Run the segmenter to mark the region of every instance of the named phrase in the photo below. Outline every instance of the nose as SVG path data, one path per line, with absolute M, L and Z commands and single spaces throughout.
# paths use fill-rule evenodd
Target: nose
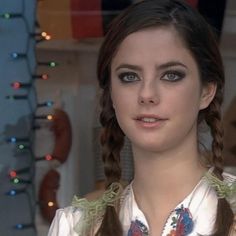
M 160 98 L 157 86 L 151 83 L 143 83 L 141 87 L 140 88 L 138 99 L 138 103 L 142 105 L 147 104 L 148 106 L 148 104 L 152 105 L 151 104 L 155 105 L 159 103 Z

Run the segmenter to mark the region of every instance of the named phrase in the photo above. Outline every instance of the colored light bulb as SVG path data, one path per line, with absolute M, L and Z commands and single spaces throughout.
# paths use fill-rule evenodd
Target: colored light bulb
M 57 64 L 55 62 L 51 62 L 49 63 L 50 67 L 56 67 Z
M 17 82 L 15 82 L 10 85 L 15 89 L 19 89 L 21 87 L 21 83 Z
M 17 18 L 22 17 L 22 14 L 18 13 L 5 13 L 1 15 L 0 16 L 1 17 L 7 19 L 13 18 Z
M 47 35 L 47 33 L 45 32 L 43 32 L 40 34 L 44 37 L 48 36 Z
M 53 106 L 53 102 L 51 101 L 49 101 L 46 103 L 48 107 L 49 107 Z
M 13 171 L 10 171 L 9 175 L 11 175 L 9 176 L 13 178 L 17 176 L 17 175 L 16 171 L 12 170 Z
M 11 137 L 10 140 L 10 142 L 15 143 L 16 142 L 16 138 L 15 137 Z
M 41 78 L 44 80 L 46 80 L 50 77 L 46 74 L 42 74 Z
M 50 202 L 49 200 L 48 205 L 50 207 L 54 206 L 54 204 L 51 200 Z
M 21 181 L 17 178 L 14 178 L 13 181 L 13 183 L 17 184 Z
M 22 144 L 21 144 L 17 147 L 22 150 L 26 147 Z
M 15 228 L 18 229 L 22 229 L 23 227 L 23 225 L 22 224 L 19 224 L 15 225 Z
M 6 13 L 3 15 L 5 19 L 8 19 L 12 16 L 8 13 Z
M 10 196 L 15 196 L 16 195 L 16 191 L 14 190 L 10 190 L 9 193 Z
M 51 115 L 47 115 L 47 119 L 50 120 L 54 119 L 53 118 L 53 116 Z
M 47 40 L 51 40 L 51 36 L 50 35 L 46 35 L 45 38 Z
M 16 52 L 12 53 L 11 55 L 14 59 L 18 58 L 18 53 L 14 53 Z
M 49 161 L 53 159 L 51 155 L 49 154 L 45 156 L 45 158 L 48 162 Z
M 23 53 L 13 52 L 12 54 L 11 52 L 11 57 L 14 59 L 22 58 L 26 58 L 27 56 L 27 54 Z

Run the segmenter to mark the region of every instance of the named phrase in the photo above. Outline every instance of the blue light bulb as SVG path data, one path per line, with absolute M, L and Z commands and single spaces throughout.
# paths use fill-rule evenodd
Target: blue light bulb
M 12 143 L 15 143 L 16 142 L 16 138 L 15 137 L 11 137 L 10 139 Z
M 16 195 L 16 191 L 15 190 L 11 190 L 9 193 L 9 195 L 14 196 Z
M 53 103 L 52 101 L 48 101 L 47 104 L 48 107 L 50 107 L 54 104 Z
M 15 53 L 15 52 L 11 54 L 12 58 L 14 59 L 18 58 L 18 53 Z
M 15 227 L 18 229 L 22 229 L 23 227 L 23 225 L 21 224 L 17 224 Z

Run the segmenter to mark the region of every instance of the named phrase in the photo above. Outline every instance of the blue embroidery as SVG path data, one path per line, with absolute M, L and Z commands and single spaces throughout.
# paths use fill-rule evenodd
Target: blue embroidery
M 131 222 L 131 225 L 127 236 L 147 236 L 148 234 L 148 230 L 146 226 L 140 221 L 136 219 L 136 220 Z
M 168 236 L 185 236 L 189 235 L 192 231 L 194 226 L 191 214 L 188 208 L 184 208 L 183 204 L 181 207 L 176 209 L 175 210 L 176 215 L 172 218 L 172 224 L 171 222 L 172 229 L 170 233 L 166 235 Z M 128 235 L 126 236 L 148 236 L 148 230 L 146 226 L 140 221 L 136 219 L 136 220 L 131 222 L 131 225 L 128 231 Z

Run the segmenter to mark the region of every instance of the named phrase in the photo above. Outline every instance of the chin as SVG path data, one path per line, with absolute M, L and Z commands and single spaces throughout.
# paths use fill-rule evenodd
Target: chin
M 166 145 L 162 144 L 164 143 L 160 143 L 154 142 L 156 143 L 152 143 L 148 142 L 150 143 L 136 143 L 133 145 L 139 149 L 139 150 L 143 150 L 147 152 L 159 153 L 165 151 L 167 149 Z

